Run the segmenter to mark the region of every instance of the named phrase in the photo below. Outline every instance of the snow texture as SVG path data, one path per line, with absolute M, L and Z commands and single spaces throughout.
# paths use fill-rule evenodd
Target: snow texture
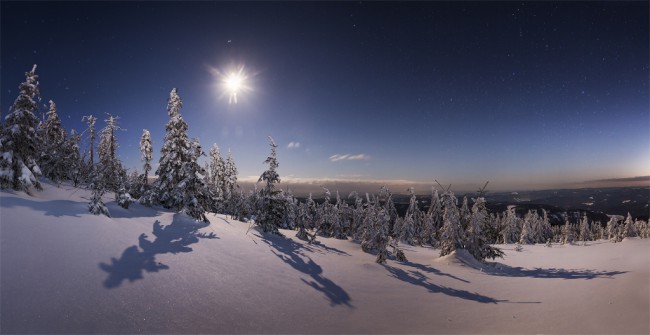
M 512 244 L 502 245 L 506 258 L 494 263 L 478 263 L 466 250 L 457 250 L 441 258 L 437 249 L 403 244 L 402 248 L 409 261 L 397 262 L 390 257 L 385 265 L 375 263 L 376 256 L 362 251 L 357 241 L 323 237 L 311 244 L 294 237 L 295 232 L 280 230 L 286 237 L 263 233 L 254 226 L 219 215 L 207 214 L 210 223 L 199 223 L 184 214 L 134 203 L 128 209 L 120 208 L 111 195 L 103 198 L 113 217 L 91 215 L 87 209 L 90 191 L 43 182 L 44 190 L 32 196 L 10 190 L 0 191 L 1 333 L 413 333 L 556 333 L 649 334 L 649 288 L 650 240 L 631 237 L 615 244 L 604 240 L 590 242 L 587 246 L 526 244 L 521 252 L 515 252 Z

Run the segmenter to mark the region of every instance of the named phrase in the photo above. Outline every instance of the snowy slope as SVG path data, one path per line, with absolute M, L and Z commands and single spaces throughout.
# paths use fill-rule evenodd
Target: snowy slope
M 437 250 L 408 246 L 405 251 L 410 262 L 401 263 L 391 260 L 384 266 L 374 263 L 375 256 L 362 252 L 357 242 L 320 238 L 318 244 L 308 245 L 294 237 L 295 232 L 283 231 L 289 238 L 263 235 L 247 223 L 233 221 L 221 215 L 209 215 L 210 225 L 198 224 L 184 216 L 158 208 L 153 209 L 134 204 L 127 210 L 118 207 L 110 196 L 105 199 L 113 217 L 95 216 L 87 212 L 88 191 L 44 183 L 45 190 L 32 197 L 8 191 L 0 191 L 0 252 L 1 287 L 0 332 L 5 333 L 565 333 L 646 334 L 650 333 L 650 240 L 630 239 L 621 243 L 593 242 L 587 246 L 525 246 L 523 252 L 516 252 L 513 245 L 505 246 L 506 258 L 493 266 L 472 262 L 463 251 L 439 259 Z

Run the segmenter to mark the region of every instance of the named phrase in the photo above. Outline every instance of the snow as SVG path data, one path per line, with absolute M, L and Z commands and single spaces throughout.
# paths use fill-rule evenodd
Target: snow
M 497 262 L 478 263 L 464 249 L 439 258 L 439 250 L 402 245 L 409 262 L 388 261 L 386 265 L 375 264 L 376 256 L 362 252 L 355 241 L 319 238 L 312 246 L 295 238 L 295 231 L 280 230 L 287 238 L 259 233 L 250 223 L 237 222 L 221 215 L 208 215 L 210 225 L 195 222 L 191 218 L 159 208 L 148 208 L 135 203 L 127 210 L 118 206 L 110 193 L 103 198 L 113 217 L 91 215 L 86 208 L 91 191 L 43 183 L 44 190 L 31 197 L 20 192 L 0 191 L 1 333 L 461 333 L 565 333 L 650 334 L 650 239 L 629 238 L 618 244 L 605 241 L 589 242 L 587 246 L 567 245 L 525 245 L 520 253 L 511 245 L 502 246 L 507 257 Z

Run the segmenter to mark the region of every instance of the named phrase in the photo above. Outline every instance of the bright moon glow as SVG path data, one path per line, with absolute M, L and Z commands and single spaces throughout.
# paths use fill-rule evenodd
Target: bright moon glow
M 227 95 L 228 97 L 229 104 L 237 104 L 240 97 L 243 93 L 253 90 L 247 84 L 248 76 L 244 70 L 244 66 L 239 66 L 226 71 L 222 71 L 215 69 L 211 69 L 211 71 L 215 76 L 219 78 L 221 91 L 223 95 Z

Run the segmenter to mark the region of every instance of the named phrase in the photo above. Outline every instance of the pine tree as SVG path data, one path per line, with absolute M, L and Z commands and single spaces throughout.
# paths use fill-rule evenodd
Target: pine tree
M 74 129 L 72 129 L 68 138 L 65 142 L 63 148 L 63 161 L 65 162 L 65 166 L 64 170 L 66 174 L 66 179 L 71 180 L 75 187 L 80 183 L 82 175 L 82 161 L 80 149 L 79 145 L 80 139 L 80 135 L 77 134 Z
M 85 165 L 86 169 L 83 172 L 83 176 L 85 180 L 90 180 L 92 175 L 93 170 L 95 166 L 94 157 L 94 151 L 96 135 L 95 134 L 95 125 L 97 118 L 92 115 L 87 116 L 83 116 L 82 121 L 88 124 L 87 130 L 89 134 L 89 142 L 88 154 L 89 160 Z
M 416 219 L 417 221 L 419 216 L 418 214 L 419 210 L 417 206 L 417 200 L 413 186 L 408 189 L 408 191 L 410 194 L 409 206 L 404 216 L 402 224 L 400 228 L 401 232 L 395 235 L 401 240 L 402 240 L 410 245 L 415 245 L 416 229 Z
M 271 153 L 263 163 L 270 165 L 268 170 L 264 171 L 257 182 L 264 182 L 265 186 L 261 191 L 261 203 L 260 214 L 257 223 L 262 228 L 264 232 L 270 232 L 279 235 L 281 235 L 278 229 L 280 225 L 283 216 L 282 211 L 283 206 L 279 197 L 280 191 L 276 189 L 276 184 L 280 183 L 280 178 L 276 170 L 279 165 L 277 158 L 277 145 L 271 136 L 268 137 L 271 148 Z
M 204 222 L 209 222 L 205 214 L 205 209 L 202 205 L 203 201 L 207 195 L 207 186 L 204 181 L 204 177 L 206 172 L 197 161 L 200 156 L 204 155 L 198 140 L 194 139 L 190 145 L 190 149 L 187 156 L 188 160 L 181 167 L 184 178 L 177 186 L 176 194 L 177 193 L 182 195 L 182 211 L 196 220 Z
M 38 110 L 36 99 L 39 99 L 38 77 L 35 73 L 36 65 L 30 71 L 26 73 L 26 81 L 19 85 L 20 93 L 11 108 L 9 113 L 5 119 L 4 128 L 0 142 L 0 188 L 11 188 L 15 190 L 29 192 L 32 187 L 38 190 L 43 190 L 37 178 L 42 173 L 37 163 L 39 145 L 36 131 L 39 119 L 34 115 Z
M 144 162 L 143 165 L 144 174 L 143 183 L 145 189 L 142 191 L 146 191 L 148 183 L 148 174 L 151 169 L 152 154 L 153 148 L 150 133 L 147 129 L 143 129 L 143 133 L 142 133 L 139 147 L 141 152 L 141 160 Z
M 110 191 L 117 192 L 122 185 L 120 185 L 120 178 L 123 178 L 124 172 L 120 160 L 118 159 L 116 151 L 119 146 L 117 141 L 116 132 L 123 128 L 119 127 L 117 120 L 120 118 L 108 114 L 108 118 L 105 120 L 106 126 L 100 131 L 100 139 L 98 148 L 99 164 L 97 167 L 99 175 L 102 180 L 103 185 Z
M 469 221 L 469 226 L 467 231 L 466 246 L 468 252 L 474 256 L 477 260 L 482 261 L 487 258 L 495 259 L 497 257 L 503 258 L 504 254 L 499 248 L 492 247 L 487 240 L 485 233 L 489 218 L 487 211 L 485 198 L 479 196 L 474 202 Z
M 49 102 L 49 110 L 47 113 L 47 119 L 40 124 L 39 129 L 39 136 L 41 141 L 40 150 L 39 165 L 44 176 L 55 182 L 66 179 L 67 175 L 66 164 L 64 148 L 66 139 L 66 132 L 62 125 L 59 117 L 57 113 L 56 105 L 51 99 Z
M 429 209 L 426 214 L 425 219 L 423 222 L 423 227 L 420 239 L 426 243 L 430 243 L 434 247 L 438 245 L 438 239 L 439 241 L 442 225 L 442 206 L 438 192 L 435 188 L 432 187 L 432 194 L 431 203 Z
M 190 141 L 187 134 L 188 125 L 181 116 L 180 112 L 182 102 L 175 87 L 170 93 L 167 108 L 170 119 L 166 125 L 166 132 L 161 150 L 161 156 L 159 162 L 159 166 L 156 172 L 158 178 L 155 185 L 158 192 L 158 201 L 166 208 L 173 208 L 180 211 L 183 207 L 183 195 L 177 185 L 185 179 L 183 165 L 189 161 L 190 149 Z
M 621 240 L 619 235 L 618 232 L 618 226 L 617 228 L 618 222 L 616 216 L 611 216 L 609 221 L 607 225 L 607 229 L 608 239 L 613 242 L 618 242 Z
M 234 211 L 234 197 L 237 193 L 239 186 L 237 182 L 237 177 L 238 171 L 235 165 L 230 149 L 228 151 L 228 156 L 226 160 L 225 167 L 223 183 L 223 189 L 225 205 L 226 212 L 230 214 Z
M 534 214 L 532 210 L 529 211 L 525 216 L 523 221 L 522 228 L 519 240 L 519 244 L 534 244 L 535 242 L 534 232 L 532 228 L 532 223 L 534 222 L 536 213 Z
M 588 219 L 588 218 L 585 212 L 580 223 L 580 227 L 579 240 L 582 241 L 582 245 L 586 245 L 586 241 L 590 240 L 590 233 Z
M 460 223 L 460 216 L 457 204 L 457 199 L 451 191 L 447 191 L 442 195 L 443 213 L 443 225 L 441 237 L 441 249 L 440 256 L 448 255 L 457 249 L 464 249 L 465 234 Z
M 562 244 L 571 244 L 573 243 L 575 238 L 574 237 L 573 230 L 569 221 L 568 217 L 565 212 L 565 222 L 562 231 L 563 239 Z
M 628 211 L 626 219 L 624 222 L 624 226 L 622 236 L 622 238 L 632 237 L 636 237 L 637 236 L 637 232 L 635 228 L 634 222 L 629 212 Z
M 103 214 L 110 217 L 110 213 L 109 211 L 103 202 L 102 197 L 105 192 L 105 188 L 103 184 L 103 180 L 99 174 L 93 172 L 93 180 L 90 186 L 92 193 L 91 198 L 89 204 L 89 210 L 92 214 L 96 215 Z
M 350 227 L 350 235 L 353 239 L 357 240 L 361 240 L 361 235 L 365 210 L 363 203 L 363 199 L 360 197 L 356 191 L 352 191 L 347 199 L 354 198 L 354 207 L 352 211 Z
M 210 176 L 208 182 L 209 187 L 214 197 L 214 212 L 219 213 L 223 212 L 225 208 L 224 184 L 225 180 L 225 164 L 220 152 L 219 148 L 215 142 L 209 151 L 210 159 Z

